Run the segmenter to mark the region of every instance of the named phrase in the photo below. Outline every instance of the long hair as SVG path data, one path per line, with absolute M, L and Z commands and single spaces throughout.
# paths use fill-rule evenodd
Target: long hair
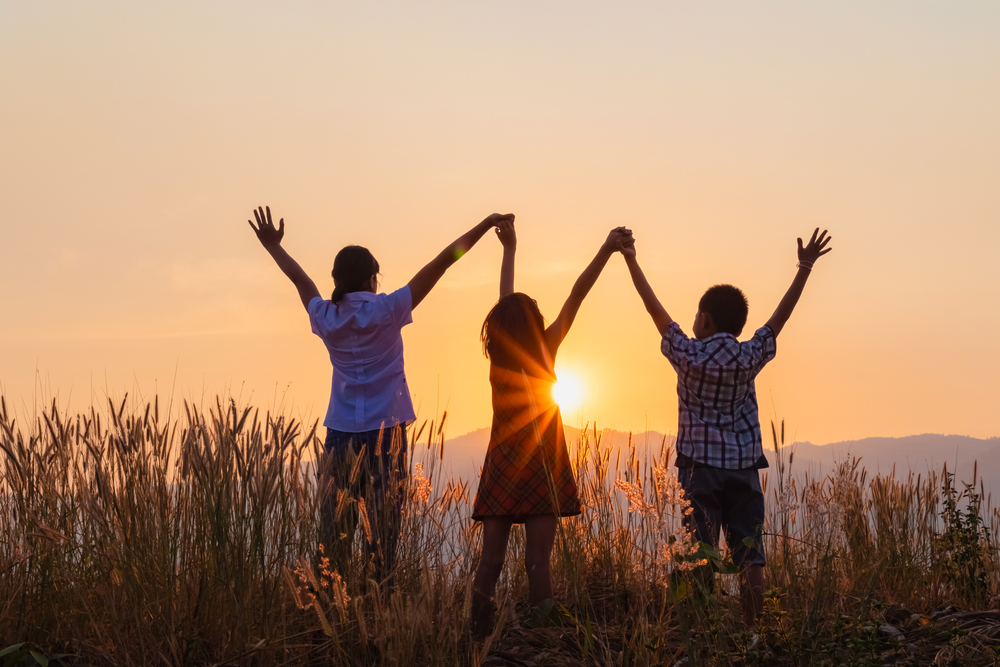
M 486 317 L 481 332 L 484 355 L 496 366 L 513 371 L 523 371 L 533 377 L 545 377 L 553 374 L 550 361 L 544 351 L 544 319 L 535 300 L 522 293 L 513 293 L 500 299 Z
M 332 273 L 335 283 L 335 289 L 332 294 L 331 301 L 338 304 L 348 292 L 349 293 L 367 290 L 371 277 L 379 274 L 379 264 L 368 249 L 357 245 L 349 245 L 341 249 L 335 257 Z

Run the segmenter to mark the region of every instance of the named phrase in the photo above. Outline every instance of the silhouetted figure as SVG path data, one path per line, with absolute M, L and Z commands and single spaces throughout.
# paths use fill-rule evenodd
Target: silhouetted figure
M 581 512 L 576 483 L 567 450 L 560 412 L 551 392 L 555 383 L 554 362 L 559 347 L 570 328 L 583 301 L 619 244 L 631 244 L 630 231 L 620 228 L 612 231 L 596 256 L 577 281 L 556 320 L 547 328 L 535 301 L 523 293 L 514 293 L 514 262 L 516 239 L 513 221 L 503 221 L 496 230 L 504 248 L 500 285 L 501 298 L 484 321 L 481 335 L 485 354 L 490 360 L 493 413 L 491 437 L 473 509 L 473 519 L 483 523 L 483 549 L 473 583 L 471 618 L 474 635 L 485 638 L 492 626 L 495 608 L 492 597 L 503 566 L 511 527 L 515 523 L 524 523 L 526 536 L 525 564 L 528 576 L 530 601 L 541 614 L 552 613 L 550 560 L 559 517 L 577 515 Z
M 410 280 L 408 284 L 390 294 L 377 293 L 379 265 L 372 254 L 361 246 L 346 246 L 336 256 L 332 272 L 335 288 L 330 300 L 322 299 L 314 282 L 280 245 L 284 231 L 283 218 L 275 228 L 268 207 L 255 210 L 256 224 L 249 222 L 261 243 L 297 289 L 313 330 L 326 344 L 333 367 L 330 401 L 324 424 L 327 428 L 325 455 L 319 466 L 322 514 L 320 540 L 338 571 L 345 574 L 361 509 L 366 561 L 372 565 L 376 581 L 391 583 L 401 519 L 401 509 L 406 476 L 407 424 L 416 419 L 404 373 L 402 327 L 412 322 L 411 313 L 448 269 L 495 225 L 513 220 L 513 215 L 492 214 L 448 246 Z
M 769 321 L 746 342 L 737 341 L 747 320 L 748 304 L 743 292 L 730 285 L 715 285 L 702 296 L 693 326 L 694 339 L 688 338 L 661 305 L 639 267 L 634 246 L 621 248 L 634 284 L 662 338 L 661 350 L 677 372 L 679 419 L 676 446 L 679 481 L 694 511 L 683 520 L 699 541 L 717 545 L 720 529 L 724 532 L 732 559 L 739 566 L 744 622 L 749 629 L 763 607 L 763 567 L 766 563 L 762 545 L 762 527 L 765 515 L 758 469 L 769 467 L 763 453 L 754 378 L 776 354 L 776 339 L 794 308 L 816 260 L 833 248 L 824 248 L 831 239 L 816 229 L 805 249 L 798 238 L 798 272 Z M 753 549 L 743 541 L 749 537 L 754 543 Z

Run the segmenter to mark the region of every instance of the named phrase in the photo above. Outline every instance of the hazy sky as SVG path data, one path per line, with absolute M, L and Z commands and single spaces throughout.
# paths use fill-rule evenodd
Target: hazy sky
M 333 255 L 347 242 L 367 245 L 383 266 L 383 288 L 396 289 L 448 242 L 494 210 L 518 214 L 518 288 L 537 298 L 545 316 L 554 317 L 573 282 L 612 227 L 625 223 L 635 231 L 640 262 L 667 310 L 689 331 L 699 296 L 711 283 L 732 282 L 751 299 L 746 335 L 765 322 L 795 273 L 795 239 L 818 225 L 831 229 L 835 251 L 820 261 L 758 384 L 763 416 L 785 418 L 798 439 L 819 442 L 931 432 L 999 436 L 1000 298 L 1000 3 L 896 1 L 716 3 L 540 1 L 468 2 L 59 2 L 0 0 L 0 198 L 4 220 L 0 274 L 0 384 L 8 401 L 28 408 L 36 396 L 79 407 L 127 392 L 201 400 L 221 392 L 315 420 L 327 405 L 331 366 L 295 294 L 245 224 L 253 206 L 267 204 L 286 221 L 286 246 L 327 294 Z M 586 388 L 584 404 L 564 418 L 623 429 L 676 430 L 675 378 L 620 258 L 615 256 L 586 303 L 560 354 L 557 369 L 577 374 Z M 477 333 L 497 294 L 500 246 L 490 235 L 450 271 L 404 331 L 407 373 L 422 418 L 448 406 L 451 435 L 490 423 L 489 385 Z

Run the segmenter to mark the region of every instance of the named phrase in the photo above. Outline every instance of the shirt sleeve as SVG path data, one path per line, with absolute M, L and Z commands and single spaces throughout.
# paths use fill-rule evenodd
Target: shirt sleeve
M 670 362 L 675 369 L 681 369 L 686 368 L 695 360 L 703 345 L 700 341 L 690 338 L 684 334 L 679 325 L 675 321 L 670 323 L 661 343 L 661 352 Z
M 776 353 L 776 336 L 769 326 L 765 325 L 757 330 L 754 335 L 747 343 L 750 347 L 751 359 L 753 367 L 755 373 L 759 373 L 767 363 L 775 357 Z
M 412 322 L 412 298 L 409 286 L 404 284 L 404 286 L 388 295 L 389 297 L 393 323 L 400 328 Z
M 312 332 L 321 337 L 325 336 L 328 330 L 324 325 L 325 315 L 332 303 L 319 296 L 315 296 L 310 301 L 307 308 Z

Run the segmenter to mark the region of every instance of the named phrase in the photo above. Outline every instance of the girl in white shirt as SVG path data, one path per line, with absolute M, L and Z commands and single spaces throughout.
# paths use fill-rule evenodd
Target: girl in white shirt
M 361 505 L 365 509 L 364 531 L 365 561 L 373 565 L 375 581 L 390 583 L 400 528 L 402 484 L 405 479 L 406 425 L 416 419 L 404 373 L 401 328 L 412 321 L 411 312 L 426 296 L 446 271 L 490 229 L 515 218 L 512 214 L 492 214 L 448 246 L 410 280 L 408 284 L 390 294 L 377 293 L 379 265 L 370 252 L 361 246 L 346 246 L 336 256 L 333 269 L 335 288 L 330 300 L 323 300 L 314 282 L 280 245 L 284 231 L 283 219 L 274 227 L 269 207 L 255 210 L 256 223 L 248 221 L 266 250 L 297 289 L 313 330 L 325 343 L 333 366 L 330 402 L 324 423 L 328 430 L 325 445 L 327 455 L 320 465 L 322 514 L 320 538 L 340 572 L 345 572 Z

